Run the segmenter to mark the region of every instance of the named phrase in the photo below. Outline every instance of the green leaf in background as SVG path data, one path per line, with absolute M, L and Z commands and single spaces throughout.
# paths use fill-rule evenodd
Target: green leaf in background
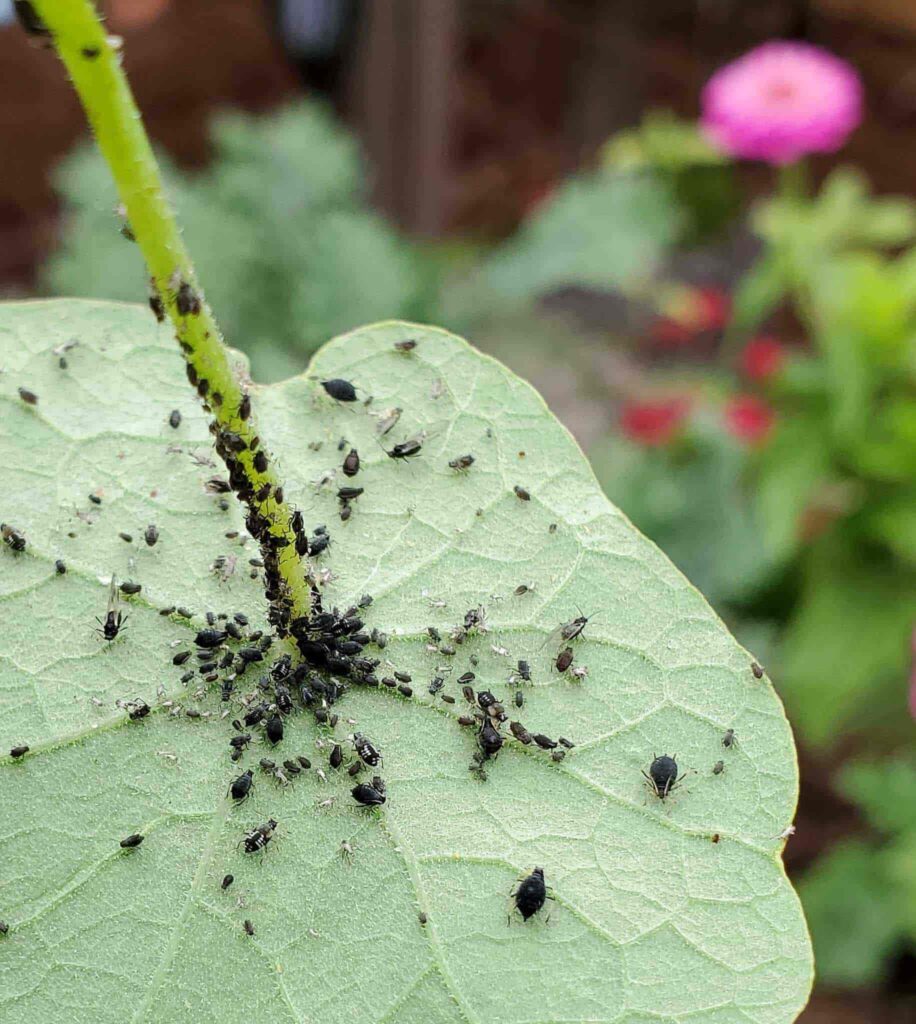
M 875 842 L 847 841 L 830 850 L 803 878 L 801 892 L 814 939 L 819 977 L 826 983 L 847 988 L 879 983 L 891 958 L 916 940 L 916 876 L 912 870 L 916 853 L 916 806 L 911 795 L 916 784 L 916 760 L 904 756 L 880 763 L 854 763 L 843 770 L 839 783 L 844 794 L 863 809 L 870 825 L 880 834 Z
M 802 881 L 800 889 L 810 924 L 817 960 L 819 981 L 831 986 L 853 988 L 876 985 L 882 980 L 888 956 L 897 948 L 901 935 L 901 922 L 895 910 L 899 907 L 885 861 L 866 843 L 847 841 L 821 859 Z
M 653 538 L 680 569 L 716 607 L 748 600 L 765 585 L 774 570 L 774 560 L 767 549 L 757 510 L 746 485 L 746 456 L 723 432 L 709 431 L 707 437 L 692 436 L 688 451 L 644 449 L 612 436 L 605 439 L 590 452 L 598 477 L 610 499 L 620 506 L 640 530 Z
M 227 112 L 213 120 L 214 159 L 208 170 L 195 174 L 180 173 L 168 160 L 160 158 L 169 193 L 176 206 L 202 279 L 209 282 L 207 298 L 220 311 L 223 329 L 234 344 L 249 355 L 258 379 L 278 379 L 301 370 L 306 356 L 328 337 L 380 316 L 424 316 L 426 287 L 416 251 L 368 208 L 363 195 L 364 172 L 354 140 L 316 103 L 299 103 L 267 118 Z M 143 301 L 147 278 L 139 251 L 113 229 L 111 213 L 116 205 L 115 192 L 103 160 L 94 148 L 80 148 L 63 163 L 57 176 L 69 218 L 64 244 L 45 269 L 46 289 L 55 294 Z
M 916 577 L 889 563 L 884 571 L 846 541 L 826 537 L 807 553 L 798 610 L 787 626 L 783 649 L 786 686 L 783 693 L 797 727 L 811 744 L 826 746 L 848 731 L 864 730 L 879 723 L 898 731 L 912 728 L 906 715 L 909 639 L 916 617 Z
M 650 282 L 668 248 L 677 240 L 681 226 L 680 213 L 669 188 L 650 174 L 612 175 L 595 173 L 570 178 L 528 219 L 516 235 L 499 248 L 482 266 L 481 276 L 484 284 L 508 301 L 530 300 L 555 289 L 572 285 L 612 290 L 636 290 Z
M 692 586 L 608 503 L 571 438 L 527 385 L 447 332 L 397 323 L 364 328 L 321 349 L 307 375 L 252 392 L 263 433 L 307 522 L 330 525 L 326 603 L 344 607 L 367 591 L 376 598 L 364 619 L 390 635 L 380 674 L 395 667 L 413 676 L 412 700 L 386 688 L 353 690 L 339 703 L 338 739 L 358 728 L 382 747 L 389 801 L 377 816 L 354 806 L 347 775 L 304 773 L 284 788 L 257 769 L 258 758 L 304 755 L 323 765 L 332 731 L 304 715 L 289 716 L 282 745 L 272 754 L 258 734 L 240 765 L 231 764 L 218 692 L 180 683 L 172 655 L 189 647 L 206 609 L 244 612 L 258 625 L 264 606 L 249 569 L 238 508 L 220 511 L 202 484 L 212 474 L 206 419 L 192 402 L 172 339 L 139 307 L 73 301 L 9 305 L 2 311 L 2 463 L 6 470 L 2 518 L 25 531 L 27 551 L 0 550 L 0 733 L 4 747 L 27 742 L 34 752 L 18 761 L 2 756 L 2 916 L 11 926 L 0 942 L 0 1021 L 149 1022 L 543 1022 L 789 1024 L 806 1001 L 813 966 L 804 921 L 779 859 L 782 832 L 795 815 L 797 776 L 791 733 L 774 692 Z M 539 749 L 508 743 L 484 783 L 468 772 L 475 736 L 426 685 L 438 673 L 453 696 L 473 653 L 477 682 L 511 701 L 509 677 L 519 657 L 532 664 L 520 717 L 533 732 L 568 736 L 576 745 L 559 764 Z M 506 927 L 507 896 L 517 876 L 541 865 L 556 897 L 547 916 Z M 122 636 L 107 647 L 92 632 L 112 573 L 142 583 Z M 550 632 L 580 609 L 593 617 L 574 649 L 585 679 L 557 676 Z M 387 445 L 428 429 L 421 457 L 406 465 L 387 458 L 377 442 L 377 418 L 396 405 L 404 412 Z M 648 794 L 641 774 L 656 752 L 676 753 L 687 778 L 665 803 Z M 341 523 L 336 498 L 341 436 L 364 457 L 352 518 Z M 429 646 L 428 626 L 446 631 L 482 603 L 488 631 L 465 641 L 451 660 Z M 279 821 L 277 841 L 259 858 L 237 850 L 244 831 L 271 816 Z M 315 380 L 340 376 L 353 380 L 373 404 L 335 405 Z M 225 796 L 229 780 L 250 764 L 256 773 L 253 795 L 237 807 Z M 220 554 L 237 554 L 238 570 L 221 584 L 209 569 Z M 134 723 L 113 702 L 142 697 L 154 710 Z M 470 473 L 455 473 L 447 461 L 467 452 L 476 456 Z M 175 603 L 196 612 L 191 624 L 157 611 Z M 79 340 L 62 371 L 52 349 Z M 151 521 L 161 532 L 155 548 L 137 541 Z M 139 830 L 143 846 L 125 853 L 117 841 Z M 19 385 L 39 394 L 35 407 L 19 401 Z M 392 346 L 409 337 L 419 344 L 406 356 Z M 173 407 L 185 414 L 177 431 L 166 422 Z M 725 751 L 724 729 L 736 729 L 737 745 Z

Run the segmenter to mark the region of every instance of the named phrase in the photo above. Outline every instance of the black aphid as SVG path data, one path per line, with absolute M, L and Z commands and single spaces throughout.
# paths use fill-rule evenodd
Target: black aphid
M 483 711 L 495 705 L 500 701 L 490 691 L 482 690 L 477 693 L 477 704 Z
M 464 685 L 470 683 L 474 681 L 476 677 L 475 672 L 467 671 L 460 676 L 457 680 L 459 684 Z
M 412 677 L 407 673 L 399 671 L 395 671 L 393 674 L 396 680 L 400 681 L 398 682 L 408 683 L 412 682 Z
M 727 749 L 733 746 L 736 742 L 735 735 L 735 730 L 730 728 L 725 733 L 722 739 L 722 745 Z
M 442 694 L 441 697 L 442 701 L 448 704 L 455 704 L 455 698 L 448 694 Z
M 88 496 L 88 500 L 92 503 L 98 506 L 102 504 L 102 500 L 101 496 L 95 493 L 90 493 Z
M 568 749 L 574 748 L 575 744 L 567 738 L 560 736 L 558 739 L 559 743 Z
M 329 763 L 330 767 L 336 770 L 340 768 L 343 762 L 343 752 L 340 744 L 334 744 L 334 745 L 329 756 Z
M 296 775 L 301 774 L 302 768 L 297 762 L 291 759 L 288 759 L 283 762 L 284 769 L 291 774 Z
M 471 454 L 466 454 L 453 459 L 448 462 L 449 467 L 459 472 L 466 471 L 472 466 L 476 458 Z
M 566 647 L 557 656 L 555 664 L 556 670 L 560 673 L 564 673 L 568 670 L 574 659 L 574 653 L 571 647 Z
M 158 527 L 154 524 L 149 524 L 144 533 L 144 538 L 147 546 L 152 547 L 156 544 L 159 538 L 159 532 Z
M 241 420 L 245 421 L 250 417 L 251 409 L 251 403 L 249 394 L 244 392 L 238 408 L 238 415 Z
M 254 936 L 255 930 L 253 923 L 248 919 L 243 920 L 243 928 L 245 932 L 248 936 Z
M 231 747 L 241 750 L 251 742 L 251 734 L 246 732 L 247 733 L 240 733 L 230 738 L 229 743 Z
M 316 555 L 321 553 L 327 549 L 330 544 L 330 538 L 326 535 L 317 535 L 309 539 L 308 550 L 308 555 Z
M 405 697 L 409 698 L 413 696 L 413 690 L 409 685 L 405 684 L 399 684 L 397 688 L 400 693 Z
M 0 935 L 7 935 L 9 931 L 9 926 L 7 922 L 0 920 Z
M 229 788 L 229 792 L 234 800 L 239 801 L 244 800 L 249 794 L 252 786 L 253 772 L 249 769 L 233 780 Z
M 356 387 L 350 382 L 343 379 L 329 379 L 321 382 L 323 388 L 330 397 L 341 402 L 352 402 L 357 400 Z
M 232 874 L 228 874 L 223 877 L 221 884 L 221 888 L 225 890 L 230 887 L 234 880 L 234 876 Z
M 21 758 L 27 753 L 29 752 L 30 746 L 23 744 L 13 747 L 10 751 L 10 756 L 15 759 Z
M 382 761 L 381 754 L 371 741 L 361 734 L 356 732 L 353 737 L 353 743 L 357 754 L 363 762 L 371 767 L 377 767 Z
M 719 775 L 725 770 L 725 766 L 724 761 L 720 760 L 714 764 L 712 771 L 713 775 Z
M 127 543 L 133 543 L 133 537 L 131 534 L 124 532 L 119 532 L 118 537 Z
M 127 849 L 136 848 L 143 842 L 144 838 L 143 834 L 135 833 L 137 834 L 132 834 L 121 840 L 119 844 L 121 848 Z
M 182 281 L 178 289 L 176 297 L 176 307 L 179 314 L 183 316 L 194 315 L 198 315 L 201 311 L 201 303 L 199 297 L 188 282 Z
M 360 487 L 350 487 L 349 486 L 339 488 L 337 494 L 338 500 L 342 502 L 349 502 L 355 500 L 364 492 L 364 488 Z
M 164 305 L 155 284 L 155 278 L 150 278 L 150 289 L 148 299 L 149 306 L 159 324 L 164 322 L 166 314 Z
M 226 639 L 228 635 L 225 630 L 213 628 L 207 628 L 199 631 L 195 637 L 195 643 L 198 647 L 206 649 L 212 649 L 220 646 Z
M 268 718 L 265 729 L 267 739 L 273 744 L 277 744 L 283 739 L 284 731 L 283 719 L 280 715 L 275 713 Z
M 27 404 L 34 406 L 38 404 L 38 395 L 30 390 L 23 387 L 19 387 L 18 392 L 21 400 Z
M 469 685 L 464 685 L 462 688 L 462 692 L 465 700 L 469 703 L 473 704 L 475 701 L 475 694 L 473 688 Z
M 375 786 L 367 783 L 361 783 L 351 789 L 351 793 L 356 802 L 364 806 L 371 807 L 383 805 L 386 801 L 386 797 L 383 791 L 379 791 Z
M 672 792 L 684 776 L 678 777 L 678 768 L 675 758 L 667 755 L 655 756 L 648 773 L 642 773 L 646 779 L 650 788 L 659 799 L 663 800 Z
M 526 921 L 543 908 L 547 895 L 543 868 L 535 867 L 533 871 L 520 882 L 512 894 L 514 901 L 515 908 Z
M 67 568 L 66 563 L 61 559 L 55 560 L 55 570 L 58 575 L 62 575 L 67 572 Z
M 125 581 L 120 584 L 119 588 L 122 593 L 128 596 L 133 596 L 141 592 L 142 588 L 141 584 L 129 581 Z
M 175 409 L 170 412 L 168 423 L 173 429 L 177 429 L 180 425 L 182 421 L 182 415 L 179 409 Z
M 108 605 L 104 622 L 99 617 L 95 617 L 102 629 L 95 631 L 100 633 L 107 642 L 112 642 L 118 635 L 127 618 L 119 610 L 119 592 L 116 578 L 112 575 L 109 591 Z
M 533 734 L 532 738 L 539 747 L 546 750 L 550 750 L 555 749 L 558 745 L 557 741 L 555 741 L 543 734 Z
M 523 692 L 520 690 L 516 690 L 514 699 L 516 707 L 520 708 L 523 707 L 525 698 Z
M 254 469 L 261 474 L 266 473 L 268 466 L 268 461 L 267 457 L 263 451 L 260 450 L 254 455 L 253 462 Z
M 264 849 L 271 839 L 277 827 L 277 823 L 275 819 L 270 819 L 265 823 L 258 826 L 246 833 L 242 841 L 245 853 L 254 853 Z
M 489 719 L 482 724 L 478 734 L 478 743 L 482 751 L 488 758 L 497 756 L 503 744 L 503 737 Z
M 752 673 L 756 679 L 760 679 L 764 676 L 764 671 L 762 667 L 756 662 L 752 662 L 751 667 Z
M 509 724 L 510 733 L 520 742 L 526 745 L 530 745 L 533 741 L 532 736 L 522 723 L 512 720 Z
M 129 719 L 133 721 L 138 721 L 148 716 L 150 712 L 150 707 L 142 698 L 136 698 L 125 705 L 128 712 Z
M 0 535 L 2 539 L 13 551 L 18 552 L 25 550 L 26 546 L 26 537 L 21 531 L 6 523 L 0 524 Z
M 531 500 L 531 494 L 524 488 L 516 484 L 513 489 L 515 494 L 521 500 L 526 502 Z
M 417 347 L 417 341 L 413 339 L 407 339 L 395 343 L 394 348 L 398 351 L 404 353 L 410 352 Z
M 360 458 L 358 452 L 355 448 L 351 448 L 343 462 L 342 469 L 343 473 L 348 477 L 353 477 L 359 472 L 360 466 Z

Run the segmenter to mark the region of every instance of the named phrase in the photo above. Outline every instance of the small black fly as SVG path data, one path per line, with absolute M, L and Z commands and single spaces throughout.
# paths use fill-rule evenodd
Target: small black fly
M 104 622 L 101 618 L 95 617 L 101 628 L 96 630 L 109 644 L 115 639 L 126 622 L 127 616 L 122 614 L 119 609 L 119 590 L 116 577 L 112 576 L 110 584 L 107 610 Z

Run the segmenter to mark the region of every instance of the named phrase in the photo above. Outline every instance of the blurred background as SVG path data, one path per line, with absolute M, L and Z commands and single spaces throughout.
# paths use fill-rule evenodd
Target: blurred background
M 124 39 L 124 60 L 210 300 L 231 343 L 249 353 L 255 377 L 268 382 L 302 370 L 312 350 L 337 332 L 380 318 L 405 317 L 452 327 L 532 381 L 581 442 L 607 494 L 677 562 L 775 679 L 797 732 L 802 770 L 801 805 L 786 861 L 809 915 L 818 961 L 819 983 L 803 1024 L 893 1024 L 916 1021 L 916 78 L 916 3 L 899 0 L 226 0 L 107 0 L 108 27 Z M 145 276 L 137 250 L 121 233 L 108 173 L 87 142 L 83 116 L 53 53 L 17 28 L 11 0 L 0 0 L 0 146 L 0 289 L 5 296 L 80 295 L 146 301 Z M 716 69 L 768 39 L 814 42 L 851 64 L 865 84 L 865 118 L 838 153 L 797 163 L 794 173 L 717 152 L 697 128 L 702 88 Z

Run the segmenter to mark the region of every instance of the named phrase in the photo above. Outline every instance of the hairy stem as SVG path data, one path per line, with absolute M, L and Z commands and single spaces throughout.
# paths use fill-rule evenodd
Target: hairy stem
M 212 413 L 217 450 L 226 461 L 235 493 L 249 506 L 248 529 L 259 538 L 268 570 L 268 597 L 278 610 L 275 623 L 309 613 L 312 597 L 307 559 L 296 552 L 296 536 L 290 524 L 293 510 L 285 503 L 280 483 L 263 446 L 259 444 L 255 417 L 245 390 L 234 371 L 213 314 L 199 292 L 191 260 L 164 192 L 158 166 L 121 64 L 119 42 L 107 36 L 91 0 L 34 0 L 33 5 L 49 30 L 58 54 L 68 71 L 117 186 L 133 234 L 150 271 L 151 305 L 157 316 L 169 315 L 187 365 L 188 377 Z

